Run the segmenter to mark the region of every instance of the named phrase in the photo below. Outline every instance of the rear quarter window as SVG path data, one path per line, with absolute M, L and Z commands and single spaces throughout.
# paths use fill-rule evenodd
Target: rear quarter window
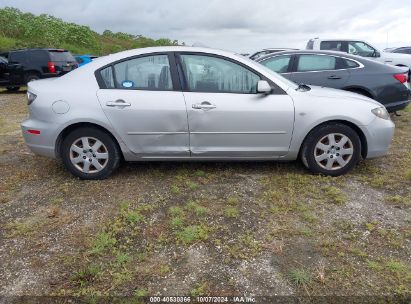
M 101 70 L 100 73 L 101 79 L 103 80 L 105 88 L 108 89 L 114 89 L 115 87 L 114 83 L 113 70 L 111 66 L 110 66 Z

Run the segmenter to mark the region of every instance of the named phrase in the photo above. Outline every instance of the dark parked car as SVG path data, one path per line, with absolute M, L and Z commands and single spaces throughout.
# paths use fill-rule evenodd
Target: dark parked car
M 334 88 L 355 92 L 366 96 L 376 100 L 384 105 L 390 113 L 392 112 L 403 109 L 410 103 L 410 86 L 408 82 L 408 68 L 397 67 L 373 61 L 368 59 L 339 52 L 323 51 L 306 51 L 290 51 L 271 54 L 258 59 L 258 62 L 270 69 L 297 83 L 301 83 Z
M 388 52 L 392 53 L 396 53 L 409 54 L 411 55 L 411 48 L 410 46 L 408 47 L 402 47 L 386 49 L 385 51 Z
M 78 67 L 78 65 L 75 59 L 69 51 L 60 49 L 22 49 L 20 50 L 14 50 L 7 53 L 0 54 L 1 57 L 0 62 L 0 86 L 7 87 L 8 90 L 13 91 L 19 90 L 20 86 L 26 85 L 30 81 L 40 79 L 60 76 Z

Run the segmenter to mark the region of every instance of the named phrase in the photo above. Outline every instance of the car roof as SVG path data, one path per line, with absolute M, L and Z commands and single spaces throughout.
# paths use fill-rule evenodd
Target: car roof
M 285 51 L 277 52 L 272 54 L 268 54 L 264 56 L 257 59 L 255 60 L 258 62 L 268 58 L 281 55 L 292 54 L 317 54 L 330 55 L 342 57 L 359 61 L 364 59 L 364 57 L 362 57 L 354 55 L 349 54 L 345 52 L 333 51 L 329 51 L 323 50 L 325 51 L 311 50 L 288 50 L 290 51 Z M 371 60 L 365 59 L 366 60 L 370 61 Z

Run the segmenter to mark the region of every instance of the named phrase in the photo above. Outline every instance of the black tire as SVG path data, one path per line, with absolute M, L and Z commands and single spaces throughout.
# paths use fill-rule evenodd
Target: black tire
M 346 125 L 338 123 L 331 123 L 319 126 L 310 132 L 305 139 L 301 152 L 301 159 L 303 163 L 309 170 L 315 174 L 322 174 L 332 176 L 337 176 L 345 174 L 353 168 L 361 159 L 361 142 L 358 134 L 350 127 Z M 339 163 L 337 163 L 336 157 L 340 157 L 339 153 L 341 148 L 333 148 L 328 151 L 324 151 L 323 155 L 327 154 L 327 158 L 322 161 L 324 163 L 317 163 L 315 156 L 321 149 L 316 148 L 317 143 L 318 143 L 323 139 L 330 134 L 336 134 L 337 145 L 339 143 L 338 138 L 342 139 L 338 134 L 348 137 L 349 141 L 346 146 L 342 147 L 345 149 L 351 147 L 353 150 L 351 157 L 348 155 L 341 156 L 346 163 L 342 168 Z M 328 158 L 335 158 L 330 161 L 334 161 L 333 168 L 329 169 L 325 168 L 328 160 Z M 316 156 L 321 156 L 321 154 Z
M 6 89 L 10 92 L 16 92 L 21 88 L 19 87 L 7 87 Z
M 109 134 L 97 128 L 91 127 L 82 127 L 72 131 L 63 139 L 60 151 L 61 151 L 61 157 L 66 168 L 70 172 L 81 179 L 96 180 L 106 179 L 108 177 L 119 167 L 121 159 L 121 152 L 114 138 Z M 82 137 L 87 137 L 94 138 L 102 142 L 105 147 L 104 147 L 108 154 L 107 161 L 104 168 L 96 172 L 85 173 L 73 164 L 70 158 L 71 153 L 70 150 L 71 146 Z
M 26 83 L 30 83 L 28 82 L 38 80 L 40 79 L 39 75 L 35 74 L 29 74 L 27 75 L 26 76 Z

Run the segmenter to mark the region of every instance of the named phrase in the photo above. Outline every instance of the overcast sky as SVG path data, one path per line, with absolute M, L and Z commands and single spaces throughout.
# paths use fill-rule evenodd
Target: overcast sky
M 164 38 L 176 39 L 189 45 L 199 42 L 207 46 L 241 52 L 249 52 L 268 47 L 287 47 L 304 48 L 308 40 L 314 37 L 363 39 L 380 48 L 386 48 L 388 39 L 388 47 L 395 46 L 411 45 L 411 0 L 384 1 L 380 0 L 347 0 L 341 1 L 319 0 L 289 0 L 285 1 L 263 0 L 162 0 L 29 0 L 0 0 L 0 7 L 11 6 L 26 12 L 37 14 L 46 13 L 67 21 L 89 26 L 94 30 L 100 33 L 107 29 L 142 35 L 154 38 Z

